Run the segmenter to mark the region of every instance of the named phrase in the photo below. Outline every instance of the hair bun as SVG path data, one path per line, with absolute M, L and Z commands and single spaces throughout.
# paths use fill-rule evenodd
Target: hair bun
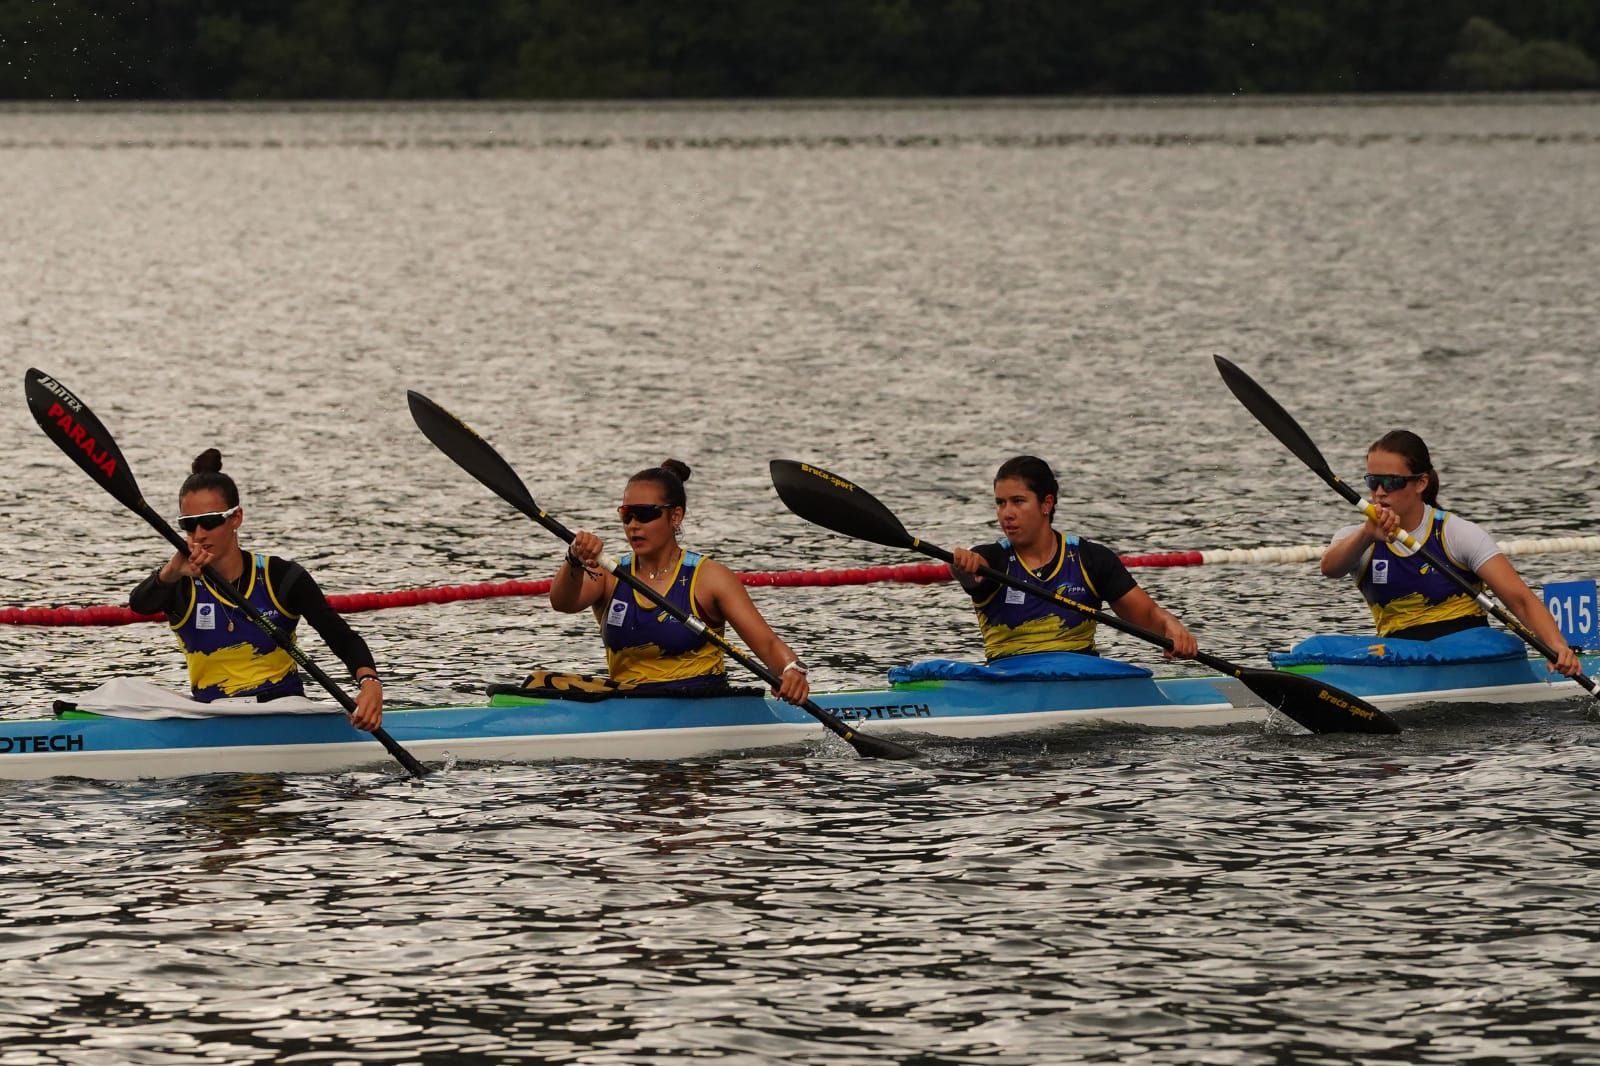
M 215 448 L 208 448 L 197 456 L 192 463 L 191 472 L 196 474 L 221 472 L 222 467 L 222 456 L 219 450 Z
M 680 482 L 687 482 L 691 476 L 690 467 L 685 463 L 674 458 L 667 458 L 660 463 L 660 467 L 676 476 Z

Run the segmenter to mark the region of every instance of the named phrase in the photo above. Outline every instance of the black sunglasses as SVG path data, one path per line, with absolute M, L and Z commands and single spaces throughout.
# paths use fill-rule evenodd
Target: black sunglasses
M 1366 485 L 1369 490 L 1376 490 L 1381 486 L 1385 491 L 1392 492 L 1399 491 L 1409 482 L 1423 478 L 1426 474 L 1411 474 L 1407 475 L 1391 474 L 1365 474 L 1364 479 Z
M 186 533 L 192 532 L 199 528 L 210 530 L 219 529 L 240 507 L 236 505 L 224 511 L 179 516 L 176 520 L 176 524 Z
M 623 505 L 618 508 L 618 514 L 621 520 L 625 524 L 631 521 L 636 521 L 642 524 L 647 524 L 653 522 L 659 518 L 669 509 L 666 505 L 656 504 L 637 504 L 635 505 Z

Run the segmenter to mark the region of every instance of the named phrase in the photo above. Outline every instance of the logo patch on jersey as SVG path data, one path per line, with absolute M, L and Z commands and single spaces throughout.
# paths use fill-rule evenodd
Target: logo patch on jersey
M 196 627 L 200 630 L 215 630 L 216 624 L 215 603 L 201 603 L 196 606 Z
M 1372 573 L 1372 580 L 1374 584 L 1387 584 L 1389 569 L 1389 561 L 1385 559 L 1376 559 L 1372 561 L 1371 571 Z
M 625 622 L 628 606 L 627 601 L 620 599 L 613 599 L 609 608 L 606 621 L 609 626 L 621 626 Z
M 1027 595 L 1023 590 L 1015 588 L 1007 588 L 1004 599 L 1004 602 L 1008 604 L 1021 604 L 1027 601 Z

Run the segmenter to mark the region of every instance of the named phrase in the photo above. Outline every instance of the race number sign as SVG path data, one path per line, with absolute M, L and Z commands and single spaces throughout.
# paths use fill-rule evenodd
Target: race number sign
M 1600 649 L 1600 620 L 1596 617 L 1600 608 L 1600 598 L 1597 594 L 1597 583 L 1593 579 L 1547 584 L 1542 591 L 1543 600 L 1557 623 L 1565 640 L 1575 649 Z

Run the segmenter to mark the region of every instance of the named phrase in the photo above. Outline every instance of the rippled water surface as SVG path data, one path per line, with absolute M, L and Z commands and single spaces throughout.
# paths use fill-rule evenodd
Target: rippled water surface
M 1504 538 L 1593 534 L 1600 509 L 1594 406 L 1594 234 L 1600 231 L 1600 105 L 1588 99 L 1248 104 L 350 109 L 15 109 L 0 112 L 0 364 L 12 398 L 0 406 L 0 604 L 119 603 L 163 546 L 56 452 L 28 418 L 18 385 L 25 366 L 55 372 L 109 423 L 149 499 L 166 512 L 193 453 L 217 444 L 246 494 L 248 546 L 302 559 L 333 593 L 549 575 L 562 545 L 462 474 L 415 432 L 403 390 L 425 391 L 493 439 L 553 515 L 606 533 L 626 475 L 671 453 L 692 464 L 689 542 L 745 570 L 913 561 L 803 525 L 775 500 L 765 470 L 771 457 L 809 458 L 866 485 L 926 540 L 961 545 L 991 536 L 987 478 L 1010 453 L 1035 451 L 1057 464 L 1072 527 L 1128 551 L 1316 543 L 1345 518 L 1339 500 L 1260 429 L 1219 384 L 1210 354 L 1237 360 L 1297 414 L 1339 472 L 1356 474 L 1367 442 L 1401 424 L 1432 443 L 1449 503 Z M 124 1063 L 530 1060 L 640 1063 L 692 1056 L 743 1062 L 1599 1062 L 1595 722 L 1574 704 L 1413 711 L 1400 738 L 1301 737 L 1252 728 L 1182 733 L 1091 727 L 989 742 L 930 741 L 919 764 L 866 764 L 824 739 L 765 757 L 453 767 L 416 785 L 385 766 L 339 775 L 223 776 L 148 783 L 0 782 L 8 817 L 0 838 L 0 1062 Z M 542 600 L 503 599 L 356 615 L 400 704 L 461 701 L 534 665 L 594 669 L 602 662 L 590 619 L 552 616 Z M 950 585 L 757 590 L 758 603 L 827 687 L 874 683 L 898 661 L 978 654 L 969 612 Z M 1365 609 L 1306 564 L 1137 571 L 1213 650 L 1252 664 L 1312 632 L 1363 627 Z M 158 627 L 0 629 L 6 716 L 21 717 L 115 673 L 181 681 L 181 661 Z M 1532 583 L 1594 574 L 1588 555 L 1519 557 Z M 1111 636 L 1116 654 L 1154 667 L 1153 649 Z

